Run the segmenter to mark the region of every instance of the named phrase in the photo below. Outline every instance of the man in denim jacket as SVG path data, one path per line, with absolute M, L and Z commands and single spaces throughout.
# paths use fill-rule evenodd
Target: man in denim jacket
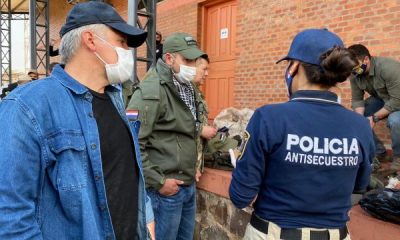
M 76 5 L 71 11 L 60 33 L 62 37 L 60 51 L 63 64 L 56 67 L 50 77 L 21 86 L 5 98 L 0 105 L 0 239 L 49 239 L 53 240 L 88 239 L 92 240 L 109 239 L 147 239 L 149 235 L 146 224 L 154 229 L 153 214 L 150 201 L 146 194 L 139 149 L 135 122 L 130 122 L 125 114 L 119 85 L 131 77 L 133 58 L 128 47 L 139 47 L 145 40 L 147 33 L 127 24 L 110 5 L 99 2 L 89 2 Z

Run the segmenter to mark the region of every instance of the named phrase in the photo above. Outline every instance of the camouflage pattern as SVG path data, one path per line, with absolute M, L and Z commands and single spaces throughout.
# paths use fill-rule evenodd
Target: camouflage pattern
M 215 126 L 219 129 L 223 127 L 225 127 L 229 128 L 229 134 L 231 137 L 236 136 L 242 136 L 245 132 L 248 123 L 250 119 L 254 112 L 255 111 L 247 108 L 239 109 L 231 107 L 223 110 L 215 117 L 214 122 Z
M 209 113 L 207 104 L 204 98 L 204 95 L 196 84 L 193 84 L 195 93 L 196 104 L 198 113 L 197 114 L 197 121 L 199 122 L 198 137 L 196 141 L 197 147 L 197 153 L 196 170 L 200 170 L 200 172 L 203 172 L 204 168 L 204 149 L 206 142 L 201 136 L 200 136 L 203 129 L 203 127 L 208 125 L 208 113 Z

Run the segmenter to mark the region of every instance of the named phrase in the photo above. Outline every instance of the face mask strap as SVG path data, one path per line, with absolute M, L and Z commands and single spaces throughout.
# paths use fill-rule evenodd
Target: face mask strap
M 99 36 L 95 33 L 94 34 L 94 35 L 107 45 L 112 48 L 115 49 L 115 47 L 111 45 L 111 44 L 101 37 Z
M 290 62 L 285 72 L 285 78 L 288 94 L 289 98 L 292 94 L 292 92 L 291 88 L 294 76 L 296 75 L 297 71 L 292 74 L 294 75 L 290 74 L 290 69 L 293 65 L 293 62 Z
M 97 33 L 93 33 L 94 35 L 107 45 L 115 50 L 115 47 L 113 46 L 104 39 L 96 34 Z M 106 66 L 107 64 L 105 60 L 104 62 L 104 59 L 100 57 L 100 55 L 96 52 L 93 53 L 100 59 L 98 60 L 101 60 Z
M 106 66 L 107 64 L 100 56 L 97 52 L 94 52 L 94 53 L 98 59 L 102 61 Z

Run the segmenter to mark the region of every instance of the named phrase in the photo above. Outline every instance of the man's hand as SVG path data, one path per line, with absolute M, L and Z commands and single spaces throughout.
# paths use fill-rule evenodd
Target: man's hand
M 380 119 L 385 119 L 383 118 L 389 117 L 387 116 L 391 113 L 390 111 L 383 107 L 374 114 L 376 116 Z
M 166 179 L 164 184 L 162 188 L 159 189 L 159 193 L 165 196 L 170 196 L 176 194 L 179 190 L 179 185 L 185 184 L 184 183 L 184 182 L 180 180 L 174 179 Z
M 195 176 L 196 182 L 199 182 L 201 175 L 202 177 L 202 172 L 201 174 L 200 170 L 196 170 L 196 175 Z
M 209 126 L 204 126 L 201 133 L 201 137 L 205 139 L 209 140 L 216 135 L 217 131 L 217 129 L 213 127 Z

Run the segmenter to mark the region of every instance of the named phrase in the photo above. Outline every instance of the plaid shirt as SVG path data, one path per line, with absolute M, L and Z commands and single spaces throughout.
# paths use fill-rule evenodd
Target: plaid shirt
M 185 83 L 179 82 L 174 76 L 173 79 L 174 84 L 176 87 L 181 99 L 190 110 L 195 120 L 197 120 L 196 107 L 193 87 L 191 83 Z

